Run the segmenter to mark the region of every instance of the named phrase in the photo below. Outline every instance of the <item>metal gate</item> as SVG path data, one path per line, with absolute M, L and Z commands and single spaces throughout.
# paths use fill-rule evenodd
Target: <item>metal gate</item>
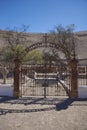
M 32 65 L 26 64 L 28 65 L 22 65 L 21 86 L 21 95 L 24 96 L 44 96 L 42 97 L 51 96 L 65 96 L 67 95 L 70 88 L 70 82 L 69 77 L 70 79 L 69 67 L 67 65 L 57 66 L 59 65 L 48 67 L 50 66 L 48 66 L 44 68 L 44 65 Z
M 81 86 L 87 86 L 87 64 L 80 64 L 76 67 L 79 67 L 77 68 L 78 70 L 78 87 Z

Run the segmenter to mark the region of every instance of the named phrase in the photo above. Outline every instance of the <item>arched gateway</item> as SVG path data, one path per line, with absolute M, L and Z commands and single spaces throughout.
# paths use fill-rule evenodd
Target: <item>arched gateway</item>
M 75 58 L 70 61 L 69 62 L 66 66 L 65 64 L 62 66 L 52 66 L 50 69 L 49 66 L 39 65 L 21 65 L 20 59 L 16 58 L 18 59 L 15 59 L 14 84 L 14 96 L 18 97 L 24 95 L 28 93 L 27 97 L 28 96 L 45 96 L 43 97 L 50 96 L 57 96 L 65 94 L 63 93 L 65 92 L 69 97 L 74 98 L 78 97 L 77 84 L 77 80 L 78 79 L 74 78 L 77 74 L 77 61 Z M 44 47 L 52 48 L 57 49 L 64 53 L 64 54 L 68 53 L 68 52 L 64 46 L 61 46 L 58 44 L 50 42 L 47 41 L 47 35 L 45 34 L 44 38 L 45 36 L 44 42 L 38 42 L 33 44 L 26 48 L 26 51 L 27 53 L 37 48 Z M 62 92 L 62 93 L 60 92 L 61 90 Z M 61 88 L 63 89 L 60 89 Z

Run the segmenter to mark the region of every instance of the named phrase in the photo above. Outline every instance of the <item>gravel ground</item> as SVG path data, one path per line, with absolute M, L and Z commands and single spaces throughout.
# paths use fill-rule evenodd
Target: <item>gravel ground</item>
M 17 99 L 13 99 L 8 97 L 0 97 L 0 130 L 39 130 L 87 130 L 87 99 L 81 100 L 83 99 L 73 100 L 72 100 L 66 97 L 62 97 L 54 98 L 51 97 L 46 99 L 38 97 L 39 98 L 31 97 L 25 97 Z

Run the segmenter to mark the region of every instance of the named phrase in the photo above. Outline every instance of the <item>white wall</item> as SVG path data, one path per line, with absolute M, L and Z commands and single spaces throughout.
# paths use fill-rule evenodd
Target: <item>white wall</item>
M 11 84 L 0 84 L 0 96 L 9 96 L 13 97 L 13 85 Z M 78 91 L 78 97 L 81 98 L 87 98 L 87 86 L 79 86 Z
M 11 84 L 0 84 L 0 96 L 9 96 L 13 97 L 13 85 Z
M 79 86 L 78 89 L 78 94 L 79 98 L 87 98 L 87 86 Z

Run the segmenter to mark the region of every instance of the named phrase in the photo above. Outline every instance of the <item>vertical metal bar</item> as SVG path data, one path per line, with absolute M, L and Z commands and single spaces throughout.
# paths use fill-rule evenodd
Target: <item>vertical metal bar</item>
M 22 98 L 22 67 L 21 69 L 21 79 L 20 83 L 21 81 L 20 86 L 20 95 Z
M 87 64 L 86 66 L 86 86 L 87 84 Z

